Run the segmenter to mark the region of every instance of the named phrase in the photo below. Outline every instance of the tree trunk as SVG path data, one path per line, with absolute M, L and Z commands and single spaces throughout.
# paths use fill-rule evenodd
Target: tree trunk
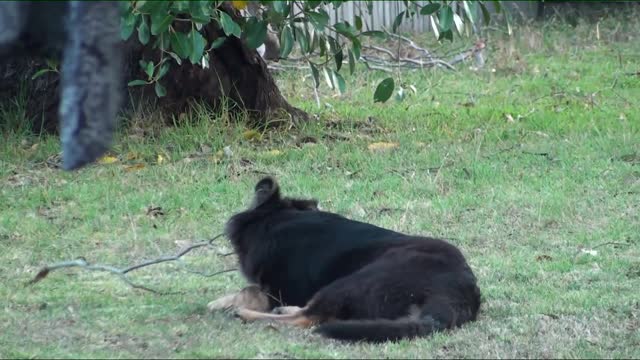
M 247 112 L 253 125 L 273 124 L 270 119 L 283 111 L 291 116 L 292 121 L 306 120 L 308 115 L 303 111 L 290 105 L 282 96 L 264 61 L 256 51 L 247 47 L 243 40 L 230 35 L 220 47 L 211 51 L 209 55 L 209 67 L 205 69 L 184 60 L 181 66 L 173 63 L 170 70 L 159 82 L 167 88 L 167 95 L 156 102 L 156 106 L 172 115 L 187 111 L 191 101 L 196 100 L 219 110 L 223 104 L 235 104 L 235 109 Z M 30 79 L 38 70 L 47 66 L 44 58 L 16 58 L 3 61 L 0 65 L 0 96 L 4 101 L 17 97 L 22 89 L 27 88 L 24 94 L 26 116 L 33 120 L 34 131 L 44 130 L 48 132 L 58 131 L 59 76 L 54 72 L 47 73 L 34 80 Z M 134 35 L 125 45 L 125 83 L 135 79 L 147 79 L 137 62 L 141 59 L 159 61 L 160 51 L 152 49 L 151 42 L 146 46 L 141 45 Z M 121 91 L 130 91 L 136 101 L 146 98 L 155 98 L 153 84 L 139 88 L 125 88 Z M 209 43 L 225 35 L 215 22 L 211 22 L 201 31 Z M 241 18 L 237 11 L 225 3 L 221 8 L 237 21 Z M 174 22 L 177 31 L 183 30 L 184 22 Z

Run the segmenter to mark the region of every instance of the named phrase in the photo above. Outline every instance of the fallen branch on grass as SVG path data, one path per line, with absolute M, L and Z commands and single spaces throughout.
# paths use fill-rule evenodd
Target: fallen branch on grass
M 116 275 L 124 282 L 134 288 L 143 290 L 162 295 L 177 294 L 181 292 L 163 292 L 132 282 L 126 275 L 135 270 L 157 264 L 172 261 L 178 262 L 187 272 L 207 277 L 211 277 L 217 275 L 228 272 L 234 271 L 237 269 L 228 269 L 211 273 L 202 272 L 186 268 L 185 264 L 181 262 L 181 258 L 188 253 L 198 248 L 207 246 L 211 246 L 213 242 L 225 234 L 220 234 L 208 240 L 196 243 L 185 248 L 175 255 L 162 257 L 144 262 L 124 268 L 118 268 L 110 265 L 92 264 L 82 257 L 75 260 L 61 262 L 46 266 L 39 271 L 34 278 L 27 283 L 27 285 L 32 285 L 42 280 L 48 276 L 50 272 L 64 268 L 78 267 L 86 270 L 108 272 Z
M 388 36 L 406 44 L 411 48 L 420 53 L 420 55 L 411 57 L 407 56 L 400 56 L 399 51 L 395 52 L 389 49 L 379 46 L 374 45 L 368 46 L 363 46 L 363 50 L 367 50 L 366 54 L 362 54 L 360 60 L 370 70 L 375 70 L 387 72 L 393 72 L 393 69 L 405 68 L 406 69 L 421 69 L 437 66 L 455 71 L 457 69 L 453 65 L 464 61 L 472 57 L 476 57 L 476 67 L 481 67 L 484 63 L 482 53 L 485 48 L 485 43 L 481 40 L 477 42 L 471 47 L 449 56 L 450 60 L 445 60 L 441 57 L 436 57 L 426 49 L 419 46 L 409 38 L 399 35 L 391 33 L 387 31 Z M 281 60 L 277 63 L 268 62 L 268 67 L 270 71 L 309 70 L 308 58 L 304 58 L 290 58 L 286 60 Z

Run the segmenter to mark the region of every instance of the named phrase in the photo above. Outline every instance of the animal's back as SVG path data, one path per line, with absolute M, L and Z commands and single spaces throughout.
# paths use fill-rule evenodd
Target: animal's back
M 303 306 L 317 291 L 326 285 L 344 276 L 351 274 L 372 261 L 392 245 L 404 239 L 405 235 L 369 224 L 348 219 L 332 213 L 318 211 L 316 212 L 298 212 L 294 214 L 287 212 L 276 214 L 269 220 L 273 225 L 262 236 L 261 245 L 269 248 L 268 252 L 263 251 L 261 259 L 255 259 L 262 264 L 262 281 L 270 284 L 270 291 L 277 293 L 287 305 Z

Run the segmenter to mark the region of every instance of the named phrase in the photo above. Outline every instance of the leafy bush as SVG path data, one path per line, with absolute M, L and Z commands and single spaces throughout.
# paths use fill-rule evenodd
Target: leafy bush
M 130 1 L 123 3 L 121 36 L 125 40 L 136 34 L 140 43 L 160 50 L 160 57 L 152 60 L 141 59 L 139 63 L 148 78 L 130 81 L 129 86 L 154 85 L 157 97 L 166 95 L 166 89 L 159 82 L 168 72 L 171 66 L 179 66 L 187 61 L 207 68 L 213 50 L 221 46 L 228 37 L 242 38 L 248 48 L 259 48 L 265 41 L 269 26 L 280 35 L 280 58 L 287 58 L 297 44 L 300 52 L 309 65 L 316 87 L 320 85 L 320 73 L 322 72 L 327 84 L 341 92 L 345 91 L 346 83 L 340 72 L 346 58 L 350 74 L 354 72 L 361 55 L 361 38 L 366 37 L 384 38 L 388 35 L 383 31 L 365 29 L 364 20 L 356 15 L 354 24 L 344 21 L 331 24 L 326 8 L 330 5 L 338 8 L 347 1 L 259 1 L 264 10 L 260 16 L 244 15 L 238 23 L 221 7 L 222 1 L 199 0 L 195 1 Z M 416 16 L 430 16 L 434 35 L 440 40 L 454 40 L 454 31 L 461 35 L 468 34 L 470 27 L 478 22 L 478 14 L 482 12 L 486 22 L 491 17 L 483 1 L 444 1 L 431 1 L 424 6 L 414 1 L 404 1 L 404 10 L 396 17 L 391 30 L 395 32 L 404 20 Z M 380 83 L 375 92 L 374 101 L 384 102 L 389 99 L 394 89 L 393 78 L 387 78 Z M 200 32 L 202 28 L 213 21 L 217 23 L 226 35 L 210 43 Z M 235 9 L 245 9 L 248 1 L 230 1 Z M 185 22 L 189 31 L 178 31 L 174 26 L 178 22 Z M 364 1 L 371 12 L 374 1 Z

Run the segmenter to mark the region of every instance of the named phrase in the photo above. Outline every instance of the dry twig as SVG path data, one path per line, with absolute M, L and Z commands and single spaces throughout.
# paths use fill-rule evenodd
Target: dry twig
M 220 274 L 237 270 L 235 269 L 228 269 L 211 273 L 202 272 L 186 268 L 186 266 L 181 260 L 182 257 L 195 249 L 207 246 L 211 246 L 213 242 L 225 234 L 220 234 L 208 240 L 196 243 L 185 248 L 175 255 L 161 257 L 156 259 L 145 261 L 141 263 L 124 268 L 118 268 L 110 265 L 92 264 L 82 257 L 75 260 L 61 262 L 46 266 L 40 270 L 34 278 L 27 283 L 27 285 L 32 285 L 42 280 L 49 275 L 50 272 L 64 268 L 78 267 L 86 270 L 108 272 L 116 275 L 124 282 L 134 288 L 143 290 L 162 295 L 176 294 L 181 292 L 162 292 L 133 282 L 128 278 L 127 274 L 135 270 L 157 264 L 172 261 L 178 262 L 183 268 L 187 272 L 207 277 L 211 277 Z

